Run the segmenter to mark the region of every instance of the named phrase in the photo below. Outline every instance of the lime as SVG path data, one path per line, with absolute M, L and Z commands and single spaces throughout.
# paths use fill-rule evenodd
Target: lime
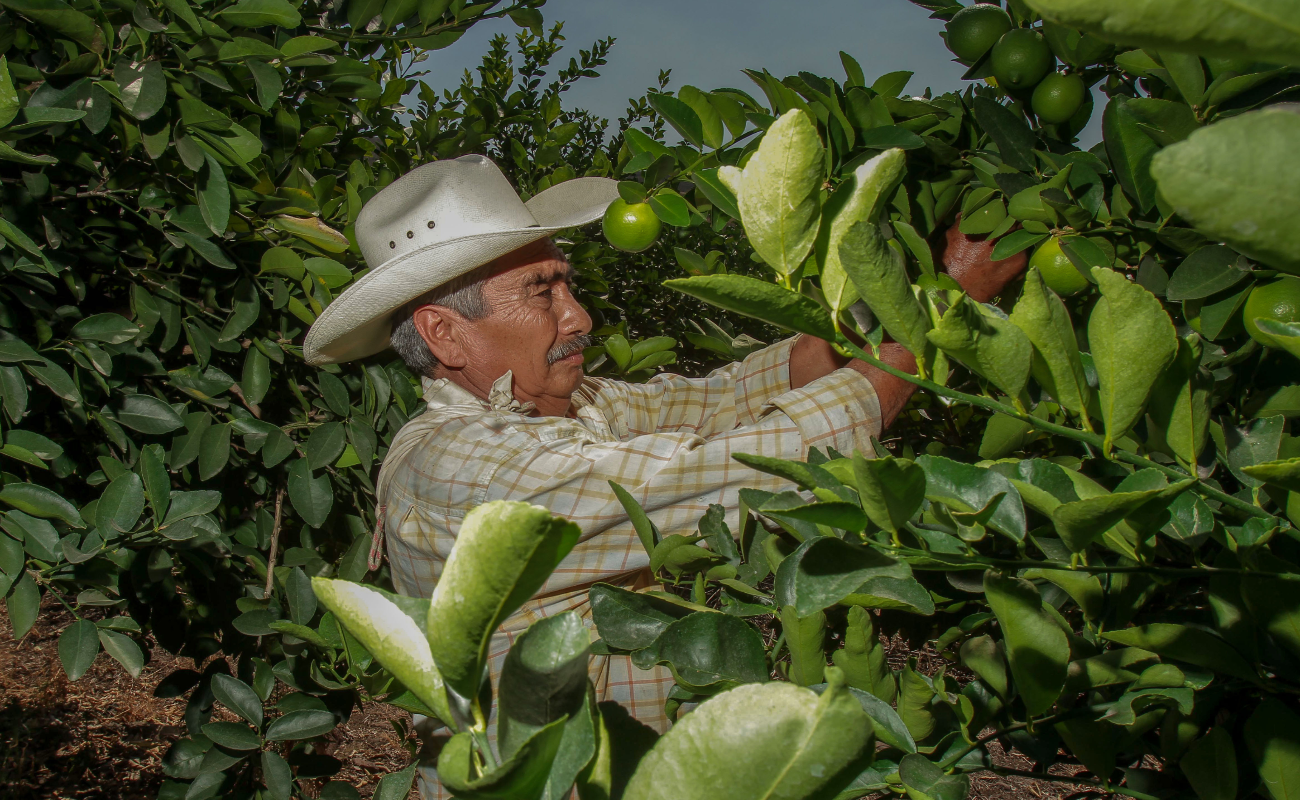
M 607 209 L 602 220 L 603 231 L 608 242 L 617 249 L 629 252 L 641 252 L 650 247 L 656 240 L 661 230 L 661 222 L 648 203 L 630 204 L 620 198 L 614 200 Z
M 991 65 L 999 86 L 1007 89 L 1028 88 L 1037 84 L 1051 69 L 1054 59 L 1052 52 L 1044 38 L 1037 31 L 1021 28 L 1006 32 L 992 48 Z
M 960 10 L 946 25 L 946 43 L 949 49 L 962 60 L 975 61 L 985 54 L 998 40 L 1004 34 L 1013 28 L 1013 24 L 1007 12 L 995 5 L 979 3 Z
M 1245 302 L 1242 316 L 1247 333 L 1258 342 L 1267 346 L 1274 346 L 1271 337 L 1258 328 L 1257 322 L 1262 319 L 1270 319 L 1282 322 L 1300 322 L 1300 278 L 1290 277 L 1283 277 L 1271 282 L 1258 284 L 1252 289 Z
M 1086 87 L 1081 77 L 1076 74 L 1053 73 L 1040 80 L 1032 95 L 1032 109 L 1041 122 L 1052 124 L 1058 124 L 1068 121 L 1078 110 L 1083 103 L 1086 93 Z
M 1038 270 L 1047 286 L 1059 295 L 1068 296 L 1078 294 L 1087 288 L 1090 282 L 1074 265 L 1063 251 L 1058 237 L 1053 236 L 1043 243 L 1034 253 L 1029 261 L 1029 266 Z

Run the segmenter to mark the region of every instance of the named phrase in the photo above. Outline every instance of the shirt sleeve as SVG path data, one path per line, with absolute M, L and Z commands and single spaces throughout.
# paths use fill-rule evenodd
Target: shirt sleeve
M 708 437 L 757 422 L 773 399 L 790 390 L 789 361 L 795 338 L 791 338 L 752 353 L 742 361 L 720 368 L 701 378 L 690 378 L 664 373 L 643 384 L 604 380 L 590 381 L 595 391 L 589 394 L 588 401 L 599 408 L 619 438 L 626 439 L 651 433 L 686 432 Z

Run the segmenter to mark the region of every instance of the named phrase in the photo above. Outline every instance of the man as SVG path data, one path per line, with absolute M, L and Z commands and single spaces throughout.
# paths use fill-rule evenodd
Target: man
M 430 596 L 466 513 L 484 501 L 506 499 L 537 503 L 581 526 L 582 539 L 533 599 L 505 623 L 493 642 L 491 671 L 497 675 L 512 638 L 540 618 L 576 609 L 589 620 L 587 589 L 598 580 L 636 589 L 653 585 L 647 555 L 609 484 L 612 480 L 631 492 L 664 534 L 691 532 L 709 504 L 723 504 L 735 529 L 741 487 L 786 491 L 791 485 L 738 463 L 734 452 L 802 460 L 811 447 L 864 451 L 906 404 L 914 386 L 868 364 L 842 358 L 825 342 L 805 335 L 780 342 L 698 380 L 664 374 L 643 385 L 583 377 L 583 348 L 591 344 L 591 320 L 570 291 L 571 269 L 549 236 L 560 229 L 596 220 L 617 194 L 615 181 L 593 177 L 567 181 L 522 203 L 496 166 L 479 155 L 421 166 L 383 190 L 368 203 L 357 220 L 357 238 L 371 271 L 327 308 L 309 333 L 304 349 L 308 362 L 320 364 L 362 357 L 391 344 L 422 381 L 428 410 L 401 429 L 384 461 L 377 489 L 395 587 L 405 595 Z M 620 701 L 638 719 L 663 731 L 663 705 L 673 680 L 667 670 L 635 671 L 628 659 L 594 658 L 591 675 L 600 699 Z M 908 351 L 889 342 L 881 347 L 882 361 L 909 372 L 916 367 Z M 1010 279 L 975 265 L 962 280 L 972 285 Z M 988 247 L 973 245 L 962 264 L 987 262 Z

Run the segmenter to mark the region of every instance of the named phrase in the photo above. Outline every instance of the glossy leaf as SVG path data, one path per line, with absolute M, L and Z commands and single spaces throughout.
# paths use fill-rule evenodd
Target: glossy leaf
M 1099 383 L 1099 397 L 1108 449 L 1134 425 L 1141 416 L 1159 376 L 1174 358 L 1178 345 L 1172 322 L 1158 300 L 1147 290 L 1110 269 L 1094 268 L 1092 272 L 1102 295 L 1090 315 L 1088 325 L 1089 340 Z
M 991 610 L 996 614 L 1006 644 L 1006 654 L 1017 689 L 1029 713 L 1035 715 L 1044 714 L 1054 705 L 1064 686 L 1070 653 L 1069 643 L 1065 634 L 1044 609 L 1042 600 L 1036 587 L 1024 579 L 1001 576 L 991 571 L 985 574 L 984 589 Z
M 1020 328 L 1007 319 L 983 305 L 964 297 L 946 311 L 937 325 L 926 335 L 930 342 L 978 374 L 982 375 L 1008 396 L 1018 397 L 1028 381 L 1033 351 L 1031 341 Z
M 586 697 L 589 635 L 577 614 L 568 613 L 539 620 L 514 641 L 502 668 L 499 690 L 499 739 L 502 758 L 510 758 L 530 738 L 547 725 L 580 711 Z
M 487 659 L 492 634 L 511 613 L 533 596 L 576 543 L 580 532 L 576 525 L 551 515 L 545 508 L 522 503 L 497 501 L 479 506 L 466 517 L 432 596 L 426 630 L 433 658 L 449 686 L 464 698 L 476 694 Z
M 98 630 L 94 623 L 85 619 L 78 619 L 62 631 L 59 636 L 58 649 L 60 660 L 69 679 L 75 681 L 82 677 L 92 665 L 100 649 Z
M 1248 681 L 1254 681 L 1257 671 L 1230 644 L 1221 638 L 1201 629 L 1170 623 L 1151 623 L 1120 630 L 1114 630 L 1101 634 L 1103 639 L 1156 653 L 1163 658 L 1180 660 Z
M 906 563 L 890 558 L 873 548 L 854 545 L 839 539 L 827 536 L 808 540 L 782 561 L 777 571 L 774 598 L 777 605 L 793 607 L 799 617 L 806 617 L 839 603 L 872 578 L 883 577 L 902 579 L 911 578 L 911 570 Z
M 857 168 L 826 204 L 817 245 L 821 276 L 821 286 L 835 312 L 846 309 L 859 299 L 858 291 L 841 261 L 843 256 L 842 247 L 846 237 L 855 225 L 871 226 L 876 222 L 880 209 L 903 175 L 905 164 L 904 152 L 896 149 L 878 155 Z M 851 245 L 847 252 L 853 257 L 859 252 Z
M 1282 703 L 1265 701 L 1259 705 L 1244 726 L 1244 741 L 1266 790 L 1274 800 L 1294 800 L 1300 796 L 1300 718 Z
M 663 664 L 669 667 L 678 683 L 697 693 L 713 693 L 741 683 L 763 682 L 768 676 L 762 640 L 750 625 L 738 617 L 713 612 L 696 612 L 670 624 L 653 644 L 638 653 L 634 662 L 643 669 L 653 664 Z
M 1091 394 L 1079 354 L 1079 349 L 1069 314 L 1062 300 L 1047 287 L 1039 271 L 1032 266 L 1027 273 L 1021 295 L 1010 315 L 1011 322 L 1022 330 L 1033 346 L 1034 351 L 1031 369 L 1034 379 L 1065 408 L 1075 415 L 1083 415 Z
M 806 689 L 783 683 L 741 686 L 707 701 L 671 729 L 639 765 L 624 794 L 625 800 L 691 800 L 726 796 L 738 800 L 778 797 L 803 797 L 835 780 L 835 775 L 857 759 L 872 738 L 869 720 L 852 694 L 833 676 L 828 689 L 819 696 Z
M 822 307 L 810 298 L 764 281 L 745 276 L 728 274 L 702 276 L 664 281 L 664 285 L 724 309 L 756 318 L 796 332 L 806 333 L 828 341 L 835 339 L 835 329 L 829 316 Z

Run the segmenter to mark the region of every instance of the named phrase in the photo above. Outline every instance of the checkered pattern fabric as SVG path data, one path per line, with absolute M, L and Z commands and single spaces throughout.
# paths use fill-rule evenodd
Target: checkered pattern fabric
M 430 597 L 468 511 L 491 500 L 517 500 L 541 505 L 581 526 L 582 538 L 533 599 L 507 621 L 493 638 L 490 663 L 494 684 L 512 640 L 538 619 L 573 610 L 592 626 L 587 591 L 597 581 L 638 589 L 653 586 L 648 557 L 608 481 L 619 483 L 636 498 L 663 534 L 690 534 L 710 504 L 724 505 L 731 528 L 737 531 L 740 488 L 788 491 L 790 484 L 742 465 L 731 456 L 743 452 L 783 459 L 805 459 L 810 447 L 870 452 L 870 437 L 881 433 L 877 396 L 870 382 L 854 370 L 840 369 L 799 389 L 790 389 L 789 364 L 794 340 L 790 338 L 695 380 L 665 373 L 641 385 L 588 377 L 573 396 L 574 418 L 530 417 L 510 410 L 506 403 L 484 401 L 446 380 L 425 380 L 426 412 L 409 422 L 397 435 L 379 479 L 379 503 L 386 507 L 387 550 L 397 591 L 410 596 Z M 668 725 L 662 707 L 673 682 L 666 668 L 637 671 L 626 657 L 593 657 L 590 672 L 599 699 L 621 702 L 638 719 L 662 732 Z M 421 790 L 426 800 L 446 797 L 430 767 L 421 772 Z

